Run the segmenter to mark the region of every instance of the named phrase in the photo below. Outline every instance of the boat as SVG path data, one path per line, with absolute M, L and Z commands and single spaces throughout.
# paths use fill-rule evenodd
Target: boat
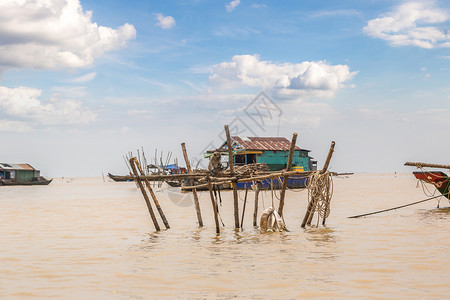
M 47 179 L 39 175 L 41 171 L 34 168 L 29 164 L 25 163 L 20 164 L 6 163 L 0 163 L 0 185 L 6 186 L 25 185 L 49 185 L 52 181 L 52 179 Z
M 23 181 L 9 180 L 1 179 L 1 185 L 9 186 L 22 185 L 49 185 L 52 181 L 54 179 L 47 179 L 43 177 L 38 177 L 40 178 L 34 178 L 33 180 L 29 181 Z
M 412 173 L 417 179 L 430 184 L 434 185 L 439 192 L 446 198 L 450 199 L 450 191 L 449 193 L 450 185 L 450 177 L 445 173 L 441 171 L 417 171 Z M 407 162 L 403 165 L 408 166 L 414 166 L 422 169 L 425 167 L 435 168 L 450 169 L 450 165 L 442 165 L 425 163 Z
M 298 176 L 292 176 L 288 177 L 287 182 L 287 189 L 293 189 L 306 188 L 309 182 L 309 176 L 305 175 L 300 175 Z M 273 189 L 277 190 L 281 189 L 283 184 L 284 178 L 272 179 L 268 178 L 264 180 L 258 181 L 258 188 L 261 190 L 268 190 Z M 241 190 L 246 189 L 246 183 L 242 182 L 236 184 L 236 188 Z M 249 182 L 249 188 L 252 188 L 253 182 Z
M 450 183 L 450 178 L 444 172 L 440 171 L 432 171 L 428 172 L 413 172 L 413 175 L 418 179 L 427 183 L 433 184 L 440 193 L 447 198 L 450 199 L 449 193 Z
M 133 179 L 129 179 L 129 176 L 115 175 L 114 175 L 110 173 L 108 173 L 108 177 L 112 179 L 114 181 L 119 182 L 123 182 L 134 181 Z

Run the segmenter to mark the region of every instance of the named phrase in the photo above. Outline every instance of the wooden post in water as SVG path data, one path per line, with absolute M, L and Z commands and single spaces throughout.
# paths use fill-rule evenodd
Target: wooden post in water
M 228 125 L 225 125 L 224 127 L 226 135 L 227 140 L 227 144 L 229 157 L 229 161 L 231 176 L 234 176 L 234 160 L 233 155 L 232 144 L 229 130 Z M 239 228 L 240 227 L 239 222 L 239 215 L 238 200 L 238 196 L 236 182 L 235 180 L 232 184 L 233 189 L 234 205 L 235 228 Z
M 258 205 L 259 187 L 258 183 L 257 182 L 253 183 L 256 184 L 255 195 L 254 213 L 253 214 L 253 226 L 257 226 L 257 221 Z
M 304 228 L 306 224 L 310 225 L 312 220 L 313 214 L 313 207 L 314 209 L 316 199 L 310 199 L 312 200 L 308 203 L 307 210 L 304 217 L 301 227 L 303 227 Z M 334 151 L 335 143 L 336 142 L 332 141 L 329 151 L 329 152 L 324 165 L 321 171 L 319 172 L 322 174 L 326 172 L 328 168 L 332 155 Z
M 284 205 L 285 193 L 287 185 L 288 180 L 288 176 L 284 176 L 280 196 L 280 200 L 278 212 L 279 215 L 282 216 Z M 293 155 L 295 150 L 295 146 L 297 137 L 297 133 L 294 133 L 292 139 L 289 152 L 288 161 L 286 169 L 286 171 L 290 171 L 290 170 L 292 166 Z
M 194 189 L 192 190 L 193 194 L 195 207 L 198 221 L 199 225 L 199 227 L 203 227 L 203 223 L 201 213 L 198 197 L 197 191 L 198 190 Z M 183 154 L 185 161 L 188 174 L 192 174 L 192 171 L 189 159 L 187 153 L 185 145 L 185 142 L 181 144 Z M 190 185 L 192 186 L 194 185 L 194 181 L 191 177 L 190 181 Z
M 250 183 L 248 182 L 247 181 L 246 186 L 244 200 L 244 202 L 242 214 L 241 223 L 240 227 L 242 228 L 243 226 L 243 224 L 245 212 L 246 205 L 248 192 L 249 186 Z
M 141 181 L 142 180 L 138 178 L 139 176 L 138 172 L 135 165 L 134 164 L 134 159 L 130 157 L 129 162 L 131 167 L 134 175 L 136 176 L 136 182 L 140 189 L 142 193 L 148 208 L 151 217 L 155 227 L 156 231 L 160 231 L 160 228 L 155 215 L 151 206 L 151 204 L 147 194 L 143 185 Z
M 212 204 L 213 207 L 214 217 L 216 228 L 216 233 L 219 234 L 220 234 L 220 227 L 218 217 L 218 211 L 217 203 L 214 197 L 213 193 L 212 186 L 209 176 L 207 178 L 208 183 L 208 187 Z
M 145 179 L 143 180 L 153 200 L 155 205 L 164 224 L 166 228 L 166 229 L 170 229 L 169 223 L 168 222 L 164 214 L 157 198 L 153 191 L 149 182 L 147 179 Z M 146 175 L 145 174 L 138 160 L 134 157 L 134 161 L 137 168 L 142 176 Z

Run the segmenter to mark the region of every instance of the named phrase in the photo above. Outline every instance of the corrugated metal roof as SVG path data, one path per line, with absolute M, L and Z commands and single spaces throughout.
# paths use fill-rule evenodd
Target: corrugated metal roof
M 4 163 L 0 163 L 0 169 L 9 170 L 35 170 L 31 165 L 27 164 L 22 164 Z
M 261 150 L 265 151 L 269 150 L 278 151 L 289 151 L 291 142 L 287 138 L 283 137 L 245 137 L 233 136 L 232 139 L 242 146 L 246 150 Z M 294 150 L 302 150 L 300 147 L 296 146 Z
M 18 164 L 19 166 L 26 170 L 35 170 L 31 165 L 27 164 Z

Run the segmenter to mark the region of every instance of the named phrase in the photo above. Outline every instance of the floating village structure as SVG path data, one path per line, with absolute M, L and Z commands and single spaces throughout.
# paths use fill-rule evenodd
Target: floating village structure
M 323 226 L 330 212 L 330 203 L 332 195 L 332 173 L 327 170 L 335 147 L 335 142 L 331 143 L 330 149 L 322 170 L 306 171 L 291 170 L 295 163 L 302 167 L 311 167 L 308 151 L 296 147 L 297 133 L 293 133 L 292 142 L 287 141 L 289 146 L 286 151 L 286 139 L 282 138 L 278 141 L 284 144 L 277 150 L 270 149 L 268 145 L 254 149 L 253 144 L 263 143 L 259 140 L 250 138 L 244 139 L 237 137 L 231 138 L 228 125 L 224 125 L 224 129 L 227 137 L 226 146 L 222 147 L 228 155 L 229 166 L 225 169 L 215 168 L 217 164 L 212 166 L 211 162 L 218 157 L 219 163 L 221 154 L 216 151 L 211 153 L 209 170 L 192 170 L 184 142 L 181 146 L 186 165 L 187 174 L 159 175 L 146 174 L 141 162 L 146 161 L 144 153 L 141 158 L 130 155 L 126 159 L 132 175 L 122 177 L 129 180 L 135 180 L 142 193 L 152 220 L 156 230 L 161 230 L 153 208 L 155 206 L 166 229 L 171 227 L 151 186 L 150 181 L 158 180 L 162 181 L 177 180 L 184 180 L 189 182 L 189 189 L 192 193 L 199 227 L 203 227 L 203 223 L 197 190 L 206 188 L 209 192 L 215 223 L 216 233 L 220 235 L 219 213 L 220 187 L 227 184 L 231 187 L 233 195 L 234 221 L 234 228 L 242 228 L 244 219 L 250 182 L 255 193 L 255 202 L 253 216 L 253 225 L 257 226 L 259 188 L 262 181 L 270 180 L 272 183 L 276 180 L 281 181 L 278 208 L 270 207 L 262 213 L 260 223 L 260 230 L 265 231 L 269 229 L 276 231 L 281 231 L 286 229 L 283 222 L 283 211 L 287 186 L 289 177 L 299 177 L 308 178 L 308 202 L 305 214 L 301 226 L 311 225 L 314 214 L 317 213 L 317 225 L 321 218 Z M 262 161 L 263 157 L 271 160 L 273 168 L 283 166 L 282 170 L 261 170 L 257 168 L 246 168 L 240 169 L 238 164 L 244 160 L 243 164 L 253 161 Z M 245 184 L 245 193 L 243 205 L 239 205 L 237 184 Z M 268 155 L 279 151 L 279 156 Z M 294 153 L 298 154 L 296 160 L 294 160 Z M 283 160 L 287 152 L 287 161 Z M 273 140 L 272 146 L 277 141 Z
M 231 140 L 235 165 L 238 166 L 256 163 L 265 163 L 270 171 L 279 171 L 287 167 L 291 142 L 286 137 L 248 137 L 232 136 Z M 317 161 L 315 161 L 309 155 L 310 150 L 302 149 L 300 147 L 296 146 L 293 153 L 292 162 L 292 166 L 295 170 L 302 171 L 313 171 L 317 170 Z M 206 152 L 205 157 L 209 157 L 216 151 L 222 152 L 224 154 L 228 155 L 227 144 L 226 140 L 219 149 Z
M 40 175 L 40 170 L 35 169 L 31 165 L 26 163 L 20 164 L 4 163 L 0 163 L 0 180 L 1 185 L 48 185 L 53 179 L 48 180 L 41 176 Z

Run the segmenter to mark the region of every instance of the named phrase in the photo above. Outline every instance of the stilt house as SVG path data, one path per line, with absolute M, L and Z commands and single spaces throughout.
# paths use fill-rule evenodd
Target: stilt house
M 285 137 L 247 137 L 231 136 L 234 157 L 234 161 L 235 165 L 242 165 L 254 163 L 266 163 L 271 171 L 277 171 L 286 168 L 288 160 L 290 145 L 291 142 Z M 317 161 L 315 161 L 309 155 L 310 150 L 303 149 L 297 146 L 295 147 L 292 164 L 294 168 L 300 171 L 313 171 L 317 169 Z M 226 140 L 219 149 L 207 152 L 204 157 L 209 157 L 213 152 L 218 151 L 226 154 L 228 150 Z

